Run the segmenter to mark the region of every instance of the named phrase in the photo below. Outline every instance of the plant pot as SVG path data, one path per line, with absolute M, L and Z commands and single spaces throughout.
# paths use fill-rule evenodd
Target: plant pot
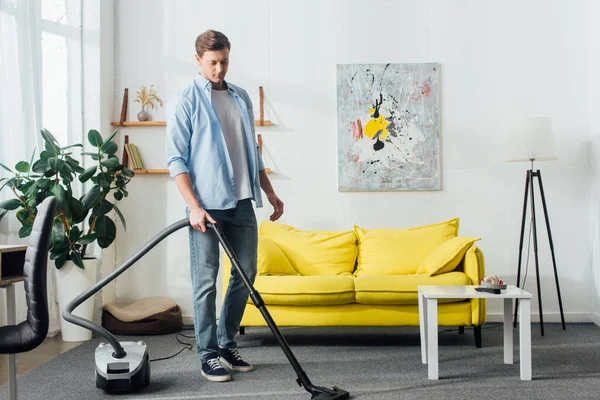
M 149 114 L 143 110 L 137 113 L 137 117 L 139 121 L 148 121 L 149 119 Z
M 90 340 L 92 335 L 92 331 L 66 321 L 61 315 L 66 306 L 76 297 L 94 285 L 95 281 L 98 260 L 94 258 L 83 260 L 84 269 L 77 267 L 72 261 L 68 261 L 59 269 L 55 268 L 55 272 L 57 291 L 57 297 L 60 313 L 60 323 L 62 335 L 62 340 L 68 342 L 77 342 Z M 73 310 L 72 314 L 91 321 L 93 317 L 94 295 Z

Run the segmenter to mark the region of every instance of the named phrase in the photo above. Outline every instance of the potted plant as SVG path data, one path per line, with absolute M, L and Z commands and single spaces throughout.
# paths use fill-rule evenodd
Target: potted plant
M 96 259 L 88 254 L 90 245 L 95 243 L 101 248 L 107 248 L 114 242 L 116 235 L 116 226 L 109 213 L 114 210 L 125 229 L 125 219 L 115 204 L 129 195 L 125 188 L 135 173 L 122 165 L 116 155 L 118 146 L 113 140 L 118 130 L 104 140 L 97 130 L 90 130 L 87 135 L 89 143 L 96 150 L 80 154 L 91 158 L 96 164 L 84 170 L 79 161 L 71 157 L 73 151 L 78 148 L 84 149 L 82 144 L 75 144 L 62 147 L 51 133 L 42 128 L 41 133 L 46 147 L 34 162 L 35 151 L 29 161 L 18 161 L 13 170 L 0 162 L 0 166 L 12 174 L 12 177 L 0 178 L 0 190 L 9 189 L 15 194 L 13 198 L 0 203 L 0 219 L 9 211 L 16 210 L 16 216 L 22 225 L 18 236 L 22 238 L 30 235 L 38 206 L 47 196 L 55 196 L 57 200 L 56 212 L 51 239 L 50 259 L 55 261 L 57 280 L 57 290 L 60 309 L 95 282 Z M 73 189 L 75 178 L 83 184 L 90 181 L 91 185 L 83 195 L 77 196 Z M 63 330 L 63 340 L 70 340 L 62 324 L 68 324 L 73 328 L 84 329 L 68 323 L 61 318 L 61 330 Z M 83 313 L 87 302 L 91 315 L 93 303 L 90 299 L 76 310 L 75 315 L 79 310 Z M 78 341 L 82 333 L 87 335 L 89 331 L 75 332 L 73 341 Z

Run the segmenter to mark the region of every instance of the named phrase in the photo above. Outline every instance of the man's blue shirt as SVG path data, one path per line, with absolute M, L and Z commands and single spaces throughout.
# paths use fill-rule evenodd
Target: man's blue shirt
M 201 206 L 206 209 L 227 209 L 235 207 L 237 203 L 234 172 L 217 113 L 212 104 L 211 96 L 212 84 L 198 73 L 193 83 L 171 99 L 167 107 L 166 150 L 167 165 L 172 178 L 182 173 L 189 173 L 194 192 Z M 253 196 L 257 207 L 262 207 L 259 172 L 265 168 L 255 139 L 254 116 L 251 101 L 245 89 L 226 82 L 227 91 L 234 97 L 242 115 L 245 144 Z

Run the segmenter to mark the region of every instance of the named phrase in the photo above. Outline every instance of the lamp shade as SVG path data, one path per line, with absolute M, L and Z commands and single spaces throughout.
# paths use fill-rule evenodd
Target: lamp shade
M 510 144 L 510 151 L 507 162 L 544 161 L 555 160 L 559 158 L 556 150 L 551 118 L 539 117 L 537 118 L 527 118 L 519 122 L 516 126 L 515 131 Z

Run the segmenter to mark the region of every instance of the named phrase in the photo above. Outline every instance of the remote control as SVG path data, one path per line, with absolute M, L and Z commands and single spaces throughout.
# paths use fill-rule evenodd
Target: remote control
M 475 290 L 481 292 L 486 292 L 495 294 L 499 294 L 501 293 L 501 289 L 497 289 L 485 287 L 475 287 Z

